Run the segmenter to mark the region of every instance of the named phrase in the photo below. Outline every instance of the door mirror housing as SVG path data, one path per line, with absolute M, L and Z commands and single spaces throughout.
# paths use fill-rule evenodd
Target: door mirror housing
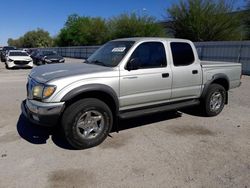
M 138 58 L 133 58 L 128 61 L 130 62 L 128 62 L 126 67 L 128 71 L 135 70 L 139 69 L 140 65 L 139 60 Z

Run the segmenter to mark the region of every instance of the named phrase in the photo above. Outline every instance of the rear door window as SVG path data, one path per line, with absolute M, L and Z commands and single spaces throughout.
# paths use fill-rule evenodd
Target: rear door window
M 173 61 L 174 66 L 187 66 L 193 63 L 195 59 L 194 56 L 193 50 L 190 44 L 183 42 L 173 42 L 169 45 L 171 45 L 171 49 L 172 53 Z

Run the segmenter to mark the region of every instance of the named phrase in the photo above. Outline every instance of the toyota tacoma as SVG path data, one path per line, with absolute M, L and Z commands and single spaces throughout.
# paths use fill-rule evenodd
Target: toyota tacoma
M 214 62 L 200 61 L 194 45 L 190 40 L 161 38 L 128 38 L 114 40 L 107 43 L 100 48 L 83 63 L 54 64 L 33 68 L 28 78 L 27 89 L 27 98 L 22 104 L 22 113 L 32 122 L 39 125 L 52 126 L 59 125 L 66 139 L 70 145 L 77 149 L 82 149 L 92 147 L 102 143 L 109 134 L 112 128 L 119 130 L 119 119 L 129 118 L 169 110 L 177 110 L 184 107 L 199 105 L 203 110 L 205 116 L 217 116 L 222 110 L 224 105 L 228 103 L 228 91 L 241 85 L 241 64 L 236 63 Z

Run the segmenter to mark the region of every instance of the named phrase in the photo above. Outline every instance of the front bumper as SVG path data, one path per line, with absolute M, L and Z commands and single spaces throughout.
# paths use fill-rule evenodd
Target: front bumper
M 28 62 L 24 64 L 16 64 L 15 61 L 11 61 L 13 62 L 6 62 L 7 66 L 10 68 L 21 67 L 26 68 L 24 67 L 29 68 L 27 67 L 32 68 L 33 66 L 33 61 Z
M 22 112 L 28 119 L 30 121 L 33 123 L 43 126 L 51 127 L 57 125 L 59 121 L 60 116 L 64 108 L 64 102 L 56 103 L 45 103 L 28 99 L 23 101 L 21 106 Z

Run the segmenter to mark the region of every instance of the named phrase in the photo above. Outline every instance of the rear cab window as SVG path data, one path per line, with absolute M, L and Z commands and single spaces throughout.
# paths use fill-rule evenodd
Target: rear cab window
M 190 44 L 185 42 L 171 42 L 170 47 L 171 45 L 171 49 L 173 60 L 173 62 L 174 66 L 178 67 L 179 66 L 187 66 L 192 64 L 195 60 L 194 53 L 192 48 Z

